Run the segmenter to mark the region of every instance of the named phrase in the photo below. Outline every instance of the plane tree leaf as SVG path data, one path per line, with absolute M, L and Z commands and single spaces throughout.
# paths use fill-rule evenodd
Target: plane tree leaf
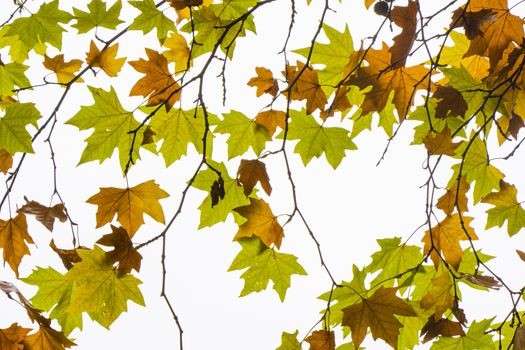
M 87 54 L 86 61 L 92 67 L 98 67 L 102 69 L 108 76 L 113 77 L 117 76 L 125 62 L 126 62 L 126 58 L 116 58 L 119 46 L 118 43 L 108 47 L 103 51 L 101 52 L 92 40 L 90 43 L 90 49 Z M 116 4 L 120 2 L 114 3 Z
M 266 194 L 270 195 L 272 191 L 272 188 L 269 181 L 269 177 L 267 173 L 265 164 L 263 162 L 256 159 L 252 160 L 242 159 L 239 166 L 237 174 L 237 178 L 239 182 L 243 186 L 245 195 L 250 194 L 257 183 L 259 182 L 266 193 Z
M 14 91 L 15 87 L 21 88 L 25 88 L 31 85 L 25 73 L 28 68 L 28 66 L 15 62 L 11 62 L 6 64 L 0 64 L 0 95 L 5 96 L 11 96 L 16 95 Z
M 128 274 L 133 269 L 139 272 L 141 264 L 142 256 L 133 246 L 130 236 L 124 228 L 118 227 L 111 225 L 112 232 L 101 237 L 96 243 L 106 246 L 113 247 L 114 249 L 106 253 L 106 257 L 110 263 L 118 263 L 117 268 L 118 271 L 123 274 Z
M 88 11 L 83 11 L 77 8 L 73 8 L 74 19 L 77 21 L 72 26 L 77 29 L 79 33 L 86 33 L 97 27 L 102 27 L 110 29 L 115 29 L 120 24 L 124 22 L 119 19 L 122 6 L 122 2 L 119 0 L 115 1 L 112 6 L 108 8 L 106 3 L 101 0 L 92 0 L 87 6 Z
M 6 106 L 4 116 L 0 120 L 0 148 L 12 155 L 18 152 L 33 153 L 32 138 L 28 131 L 26 129 L 29 124 L 37 127 L 37 120 L 40 119 L 40 112 L 38 111 L 33 103 L 16 103 Z
M 300 350 L 302 349 L 301 344 L 297 339 L 298 333 L 297 329 L 294 333 L 292 333 L 282 332 L 281 339 L 281 345 L 275 350 Z
M 40 325 L 38 331 L 29 335 L 25 337 L 23 342 L 24 346 L 24 349 L 37 350 L 62 350 L 76 345 L 76 344 L 64 336 L 62 332 L 57 331 L 50 327 L 42 325 Z
M 310 346 L 309 350 L 335 350 L 335 334 L 333 331 L 321 330 L 317 330 L 312 332 L 309 336 L 304 339 Z
M 0 329 L 0 345 L 2 346 L 1 350 L 20 350 L 23 345 L 22 342 L 26 335 L 31 329 L 21 327 L 17 323 L 13 323 L 11 326 L 5 329 Z
M 511 236 L 519 232 L 523 228 L 525 227 L 525 211 L 517 200 L 517 190 L 515 186 L 502 180 L 500 182 L 500 190 L 489 194 L 482 199 L 482 202 L 493 205 L 494 207 L 487 210 L 487 222 L 486 229 L 497 226 L 500 227 L 507 221 L 507 233 Z
M 277 217 L 273 214 L 269 205 L 263 199 L 258 199 L 250 198 L 250 205 L 236 208 L 234 210 L 245 218 L 246 218 L 246 222 L 242 223 L 239 227 L 239 229 L 235 236 L 237 240 L 243 237 L 248 237 L 257 236 L 267 247 L 271 247 L 273 244 L 279 249 L 284 235 L 284 230 L 277 220 Z
M 30 201 L 25 197 L 26 202 L 23 206 L 18 209 L 17 212 L 26 214 L 35 215 L 36 219 L 44 225 L 49 231 L 53 231 L 55 219 L 59 219 L 59 221 L 64 222 L 67 220 L 67 216 L 65 212 L 65 207 L 63 203 L 60 203 L 50 207 L 45 206 L 35 201 Z
M 0 246 L 3 250 L 4 266 L 6 261 L 18 277 L 19 273 L 18 269 L 23 257 L 30 254 L 30 253 L 27 243 L 32 244 L 34 243 L 27 229 L 27 224 L 25 214 L 19 214 L 10 220 L 0 220 Z
M 135 17 L 133 22 L 130 27 L 131 30 L 141 30 L 145 35 L 155 29 L 156 29 L 158 39 L 162 42 L 166 39 L 168 32 L 175 30 L 175 23 L 170 19 L 161 11 L 157 8 L 153 0 L 141 0 L 139 1 L 129 1 L 130 4 L 140 11 L 139 15 Z

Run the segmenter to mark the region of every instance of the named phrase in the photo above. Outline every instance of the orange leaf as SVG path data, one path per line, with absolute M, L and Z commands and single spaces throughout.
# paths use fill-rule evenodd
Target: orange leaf
M 21 327 L 17 323 L 13 323 L 9 328 L 4 329 L 0 329 L 0 350 L 19 350 L 23 349 L 22 341 L 26 335 L 31 329 Z
M 124 189 L 109 187 L 111 188 L 101 188 L 99 192 L 88 199 L 87 203 L 98 205 L 98 209 L 96 215 L 97 228 L 111 222 L 117 213 L 117 219 L 126 230 L 131 238 L 144 222 L 143 215 L 147 214 L 155 220 L 164 224 L 164 216 L 162 208 L 159 203 L 159 199 L 168 197 L 168 193 L 163 190 L 152 180 L 151 180 L 129 188 Z
M 118 262 L 118 271 L 123 274 L 129 274 L 133 268 L 138 272 L 140 271 L 142 256 L 133 246 L 133 244 L 128 234 L 124 228 L 118 227 L 111 225 L 112 233 L 106 234 L 95 243 L 107 246 L 111 246 L 115 248 L 105 254 L 109 262 L 113 263 Z
M 53 251 L 59 256 L 62 261 L 63 265 L 69 270 L 73 267 L 73 264 L 81 261 L 81 259 L 76 250 L 77 249 L 63 249 L 59 248 L 55 245 L 54 240 L 51 240 L 50 244 L 49 244 Z
M 436 207 L 444 211 L 448 215 L 452 214 L 455 209 L 456 203 L 456 194 L 457 196 L 457 203 L 461 212 L 465 212 L 468 211 L 468 200 L 466 194 L 471 186 L 466 182 L 465 176 L 461 176 L 459 183 L 459 192 L 458 189 L 458 183 L 457 181 L 448 189 L 444 195 L 439 198 Z
M 67 84 L 75 77 L 75 73 L 79 70 L 82 64 L 82 61 L 78 59 L 74 59 L 65 63 L 63 54 L 60 54 L 52 58 L 51 58 L 44 54 L 44 67 L 54 72 L 57 76 L 57 81 L 61 84 Z M 80 78 L 75 81 L 78 82 L 82 82 L 84 81 Z
M 25 243 L 34 243 L 27 230 L 27 224 L 25 214 L 18 214 L 14 219 L 10 219 L 6 221 L 0 219 L 0 248 L 3 248 L 3 254 L 4 264 L 7 262 L 18 278 L 18 268 L 23 257 L 30 254 L 28 247 Z
M 127 58 L 116 58 L 117 53 L 119 44 L 117 43 L 114 45 L 107 48 L 101 53 L 93 41 L 91 41 L 90 45 L 90 49 L 88 53 L 87 52 L 86 62 L 93 67 L 98 67 L 102 69 L 108 76 L 113 77 L 117 76 L 125 62 Z
M 273 77 L 273 73 L 269 69 L 262 67 L 255 67 L 256 71 L 257 77 L 251 78 L 247 84 L 248 86 L 257 87 L 256 94 L 257 98 L 265 93 L 276 96 L 278 91 L 278 85 L 277 80 Z
M 45 226 L 49 231 L 53 231 L 54 223 L 57 217 L 61 222 L 65 222 L 67 219 L 64 209 L 65 209 L 63 202 L 50 207 L 45 206 L 35 201 L 29 201 L 25 196 L 26 203 L 22 207 L 17 210 L 18 213 L 22 213 L 26 214 L 35 215 L 37 220 Z
M 251 193 L 257 182 L 261 182 L 260 183 L 266 193 L 270 195 L 272 191 L 272 188 L 269 182 L 269 178 L 267 173 L 266 168 L 264 163 L 258 160 L 250 160 L 242 159 L 239 166 L 237 174 L 237 179 L 240 184 L 244 187 L 244 192 L 247 196 Z
M 417 17 L 419 6 L 417 1 L 410 0 L 407 6 L 396 6 L 392 9 L 390 17 L 396 25 L 402 28 L 402 32 L 394 38 L 394 43 L 390 49 L 392 67 L 397 68 L 404 67 L 408 56 L 410 52 L 416 37 L 417 21 Z
M 238 207 L 234 209 L 234 210 L 248 220 L 240 226 L 236 234 L 234 239 L 245 237 L 258 236 L 265 245 L 269 247 L 273 244 L 279 249 L 284 233 L 283 229 L 272 212 L 268 204 L 263 199 L 258 199 L 250 198 L 250 205 Z
M 350 101 L 347 96 L 348 88 L 342 85 L 337 91 L 334 99 L 327 110 L 323 111 L 320 116 L 323 121 L 324 121 L 329 117 L 333 116 L 336 111 L 344 112 L 351 107 Z
M 12 155 L 7 152 L 6 150 L 2 149 L 0 149 L 0 172 L 6 174 L 8 170 L 12 167 L 13 160 Z
M 350 327 L 352 338 L 355 348 L 359 348 L 367 333 L 369 327 L 374 339 L 381 338 L 395 349 L 397 347 L 399 331 L 402 326 L 401 322 L 393 315 L 414 316 L 418 316 L 412 307 L 400 298 L 396 296 L 397 288 L 385 288 L 381 286 L 370 298 L 362 298 L 359 303 L 349 306 L 343 309 L 343 316 L 342 325 Z
M 287 74 L 286 78 L 290 85 L 295 80 L 295 84 L 292 86 L 291 91 L 287 91 L 286 96 L 289 92 L 292 100 L 306 100 L 306 108 L 307 114 L 311 114 L 314 110 L 318 109 L 322 111 L 327 102 L 327 97 L 325 93 L 322 89 L 319 83 L 317 71 L 310 67 L 305 67 L 304 63 L 297 61 L 297 66 L 288 66 L 287 72 L 283 72 L 283 74 Z
M 273 135 L 278 127 L 285 129 L 285 123 L 286 113 L 282 111 L 279 111 L 271 109 L 271 110 L 261 112 L 257 115 L 255 119 L 256 123 L 265 127 L 268 131 L 270 135 Z
M 33 350 L 62 350 L 69 347 L 76 345 L 75 343 L 71 341 L 61 332 L 55 330 L 49 327 L 41 325 L 39 329 L 36 333 L 26 336 L 23 342 L 24 344 L 24 349 Z
M 438 266 L 441 260 L 438 252 L 442 252 L 444 260 L 456 269 L 458 268 L 463 255 L 463 251 L 459 243 L 462 240 L 469 240 L 469 235 L 471 240 L 477 240 L 478 238 L 474 231 L 468 224 L 474 219 L 466 216 L 462 216 L 465 229 L 465 231 L 461 224 L 459 215 L 457 213 L 450 216 L 448 216 L 440 223 L 431 230 L 425 232 L 422 242 L 424 242 L 424 250 L 425 254 L 429 253 L 436 267 Z
M 333 331 L 321 330 L 316 330 L 311 333 L 311 335 L 304 339 L 310 344 L 309 350 L 335 350 L 335 336 Z
M 148 102 L 148 106 L 158 105 L 166 101 L 166 109 L 169 110 L 180 98 L 180 85 L 174 79 L 169 71 L 166 57 L 154 50 L 145 48 L 149 60 L 140 59 L 136 61 L 130 61 L 129 64 L 137 71 L 146 74 L 131 88 L 130 96 L 149 96 Z
M 462 143 L 456 143 L 452 142 L 452 138 L 450 130 L 447 125 L 442 131 L 438 133 L 434 136 L 432 132 L 428 133 L 423 140 L 423 142 L 427 150 L 430 155 L 443 155 L 454 156 L 456 148 Z

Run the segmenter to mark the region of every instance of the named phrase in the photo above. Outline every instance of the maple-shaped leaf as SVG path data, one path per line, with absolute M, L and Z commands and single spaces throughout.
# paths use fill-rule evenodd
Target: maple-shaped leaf
M 311 67 L 306 67 L 304 63 L 297 61 L 297 66 L 287 66 L 287 70 L 283 73 L 289 85 L 289 87 L 286 92 L 287 97 L 289 95 L 292 100 L 306 100 L 306 110 L 307 114 L 311 114 L 314 110 L 318 109 L 322 111 L 327 102 L 327 98 L 326 94 L 319 83 L 317 72 Z
M 164 42 L 163 47 L 170 49 L 161 53 L 165 56 L 168 62 L 175 62 L 176 73 L 182 72 L 187 70 L 191 66 L 190 55 L 190 49 L 184 36 L 174 31 L 170 35 Z
M 464 216 L 460 219 L 460 215 L 456 213 L 447 217 L 437 225 L 430 230 L 426 231 L 422 241 L 424 244 L 424 250 L 425 254 L 429 253 L 435 266 L 438 267 L 441 261 L 440 251 L 443 255 L 444 260 L 456 269 L 458 268 L 464 252 L 459 243 L 462 240 L 477 240 L 478 238 L 475 232 L 469 225 L 473 218 Z
M 98 67 L 102 69 L 108 76 L 112 77 L 116 77 L 120 71 L 126 60 L 124 57 L 120 58 L 116 58 L 118 50 L 119 45 L 117 42 L 115 45 L 107 47 L 106 49 L 101 52 L 92 40 L 90 43 L 90 49 L 86 57 L 86 63 L 93 67 Z
M 33 153 L 32 141 L 31 136 L 26 129 L 28 125 L 38 126 L 36 122 L 41 116 L 40 112 L 35 107 L 34 103 L 16 103 L 6 107 L 4 116 L 0 120 L 0 148 L 12 155 L 18 152 Z
M 444 211 L 446 215 L 451 215 L 456 208 L 456 201 L 460 212 L 464 212 L 468 211 L 468 199 L 466 195 L 469 190 L 470 186 L 466 181 L 464 176 L 462 176 L 459 181 L 459 187 L 458 185 L 458 181 L 454 182 L 451 187 L 446 190 L 446 193 L 439 198 L 436 204 L 436 207 Z
M 45 226 L 49 231 L 53 231 L 53 228 L 55 219 L 59 219 L 61 222 L 65 222 L 67 220 L 67 216 L 65 213 L 65 207 L 63 203 L 60 203 L 50 207 L 45 206 L 35 201 L 29 201 L 25 196 L 26 203 L 22 207 L 17 210 L 18 213 L 22 213 L 26 214 L 35 215 L 37 220 Z
M 421 330 L 421 335 L 424 336 L 423 343 L 425 343 L 433 339 L 439 335 L 444 337 L 463 336 L 465 335 L 461 323 L 444 318 L 436 319 L 432 315 L 428 320 Z
M 422 65 L 418 65 L 410 67 L 401 67 L 392 69 L 391 64 L 391 55 L 387 45 L 383 43 L 382 49 L 378 50 L 370 49 L 365 58 L 369 65 L 358 69 L 355 75 L 349 79 L 348 84 L 359 86 L 362 90 L 372 85 L 372 89 L 365 94 L 365 100 L 361 106 L 363 115 L 376 111 L 378 112 L 384 109 L 390 94 L 394 90 L 393 102 L 400 120 L 404 119 L 414 102 L 415 92 L 419 89 L 429 89 L 429 70 Z M 434 86 L 430 84 L 431 92 Z
M 62 249 L 57 247 L 53 239 L 52 239 L 49 245 L 52 249 L 60 258 L 65 268 L 69 270 L 73 267 L 73 264 L 81 261 L 80 257 L 77 252 L 76 249 Z
M 403 30 L 393 39 L 394 43 L 390 48 L 392 68 L 397 68 L 404 67 L 411 50 L 416 37 L 417 21 L 417 17 L 419 10 L 419 2 L 412 0 L 410 0 L 407 6 L 394 6 L 390 13 L 390 17 L 393 22 Z
M 111 7 L 107 8 L 107 3 L 101 0 L 92 0 L 87 6 L 88 11 L 86 12 L 73 7 L 73 13 L 77 22 L 71 26 L 76 28 L 80 34 L 89 32 L 92 29 L 98 27 L 102 27 L 110 29 L 116 29 L 117 26 L 123 22 L 119 17 L 122 6 L 122 2 L 119 0 L 115 1 Z
M 278 127 L 284 130 L 285 126 L 286 112 L 271 109 L 270 110 L 264 111 L 258 113 L 255 119 L 256 123 L 257 123 L 265 127 L 268 131 L 270 135 L 273 135 Z
M 333 331 L 321 330 L 317 330 L 312 332 L 309 336 L 304 339 L 310 345 L 309 350 L 335 350 L 335 335 Z
M 226 133 L 230 135 L 227 141 L 228 147 L 228 158 L 230 159 L 236 156 L 242 155 L 247 152 L 251 147 L 257 156 L 264 150 L 266 142 L 270 140 L 270 136 L 267 129 L 241 113 L 236 111 L 232 111 L 229 113 L 225 113 L 221 116 L 225 119 L 221 120 L 214 118 L 210 123 L 217 126 L 214 131 L 222 134 Z
M 252 191 L 258 181 L 269 196 L 272 192 L 272 188 L 269 181 L 269 177 L 267 173 L 265 164 L 257 159 L 252 160 L 242 159 L 239 166 L 237 174 L 237 179 L 244 189 L 244 193 L 248 196 Z
M 154 29 L 156 29 L 159 41 L 163 42 L 166 37 L 168 32 L 176 29 L 174 22 L 165 15 L 162 11 L 158 9 L 153 0 L 142 0 L 138 1 L 135 0 L 128 3 L 133 6 L 141 12 L 139 15 L 134 18 L 133 22 L 129 28 L 131 30 L 141 30 L 145 35 Z
M 133 113 L 126 110 L 122 106 L 114 89 L 112 88 L 108 91 L 91 87 L 89 87 L 91 93 L 94 99 L 94 104 L 90 106 L 82 106 L 79 112 L 66 122 L 77 127 L 81 130 L 88 130 L 93 128 L 94 132 L 85 140 L 87 143 L 86 147 L 82 153 L 79 164 L 97 160 L 101 162 L 111 157 L 117 147 L 121 167 L 123 171 L 126 169 L 130 155 L 130 150 L 133 144 L 133 155 L 134 161 L 140 157 L 138 151 L 143 139 L 143 132 L 138 131 L 135 143 L 132 143 L 134 136 L 128 132 L 139 127 L 140 123 L 133 117 Z
M 24 256 L 30 254 L 30 252 L 26 243 L 34 243 L 27 230 L 27 224 L 25 214 L 19 214 L 14 218 L 5 221 L 0 219 L 0 247 L 3 251 L 4 266 L 6 261 L 18 277 L 18 268 Z
M 343 113 L 352 107 L 347 95 L 350 89 L 346 86 L 341 86 L 336 92 L 333 100 L 327 109 L 321 112 L 320 116 L 323 121 L 326 121 L 327 118 L 332 116 L 338 111 Z
M 140 271 L 142 256 L 134 247 L 129 235 L 124 228 L 118 227 L 111 225 L 112 232 L 101 237 L 96 243 L 107 246 L 114 247 L 114 249 L 106 253 L 106 257 L 111 264 L 117 262 L 118 264 L 117 270 L 123 274 L 129 274 L 133 268 L 138 272 Z
M 11 326 L 5 329 L 0 329 L 0 350 L 19 350 L 23 349 L 22 341 L 26 335 L 31 329 L 21 327 L 17 323 L 13 323 Z
M 247 85 L 253 87 L 257 87 L 256 94 L 257 98 L 265 93 L 276 96 L 278 91 L 278 85 L 277 81 L 273 76 L 272 71 L 266 68 L 262 67 L 255 67 L 256 72 L 257 76 L 250 79 Z
M 381 286 L 375 291 L 373 295 L 367 298 L 363 298 L 359 303 L 349 306 L 343 309 L 344 316 L 342 324 L 351 328 L 352 340 L 356 347 L 360 346 L 370 328 L 373 338 L 376 339 L 381 338 L 387 343 L 395 349 L 397 349 L 398 336 L 402 325 L 394 315 L 413 316 L 418 316 L 410 305 L 396 295 L 398 288 L 385 288 Z
M 465 36 L 470 40 L 474 39 L 477 36 L 482 34 L 481 29 L 483 25 L 490 22 L 494 22 L 497 18 L 496 12 L 486 8 L 476 12 L 466 11 L 461 11 L 456 10 L 453 17 L 453 23 L 451 28 L 456 28 L 463 27 L 465 31 Z
M 242 249 L 229 267 L 228 271 L 240 270 L 247 269 L 241 276 L 245 281 L 243 289 L 239 296 L 245 296 L 253 292 L 258 292 L 266 289 L 269 281 L 273 281 L 273 288 L 278 294 L 281 301 L 284 301 L 287 289 L 290 287 L 291 276 L 295 274 L 302 275 L 306 275 L 306 272 L 298 262 L 294 255 L 276 252 L 273 248 L 268 248 L 257 236 L 252 238 L 243 238 L 238 240 L 242 247 Z
M 75 78 L 76 72 L 80 69 L 82 65 L 82 61 L 78 59 L 74 59 L 70 61 L 66 62 L 62 53 L 52 58 L 44 54 L 44 61 L 43 66 L 52 71 L 56 74 L 58 83 L 65 85 L 69 83 Z M 82 78 L 78 78 L 75 82 L 83 82 Z
M 489 194 L 482 199 L 483 203 L 494 205 L 494 208 L 489 209 L 486 211 L 487 215 L 487 220 L 486 229 L 497 226 L 500 227 L 507 221 L 507 233 L 511 236 L 519 232 L 523 228 L 525 227 L 525 212 L 517 198 L 517 190 L 515 186 L 500 179 L 500 190 Z
M 0 64 L 0 95 L 5 96 L 11 96 L 15 95 L 14 87 L 25 88 L 31 86 L 31 84 L 27 78 L 24 73 L 29 67 L 20 63 L 14 62 L 4 64 Z
M 146 214 L 160 223 L 164 223 L 164 214 L 161 206 L 159 200 L 169 196 L 153 179 L 130 188 L 100 188 L 99 192 L 88 199 L 86 202 L 98 206 L 96 216 L 97 228 L 101 227 L 110 222 L 111 223 L 116 213 L 117 219 L 130 236 L 133 237 L 136 232 L 144 222 L 143 215 Z
M 436 118 L 445 118 L 451 116 L 459 116 L 464 117 L 468 107 L 467 103 L 460 92 L 452 86 L 443 86 L 439 85 L 431 97 L 438 99 L 436 106 L 435 114 Z
M 67 23 L 73 18 L 70 13 L 60 10 L 58 0 L 53 0 L 40 6 L 38 11 L 27 17 L 19 17 L 10 24 L 6 36 L 17 36 L 20 42 L 20 50 L 27 53 L 43 43 L 48 43 L 59 50 L 62 48 L 62 35 L 65 30 L 61 25 Z M 43 50 L 39 50 L 41 55 L 45 50 L 45 45 Z
M 259 237 L 264 244 L 269 248 L 273 243 L 279 249 L 284 235 L 284 230 L 277 220 L 277 216 L 274 216 L 269 205 L 264 200 L 260 199 L 250 198 L 250 205 L 240 207 L 233 209 L 238 213 L 248 220 L 240 225 L 238 231 L 235 236 L 236 240 L 243 237 L 250 237 L 255 236 Z
M 432 350 L 448 350 L 452 349 L 457 350 L 470 350 L 474 349 L 479 350 L 491 350 L 495 349 L 492 334 L 488 331 L 491 327 L 492 319 L 486 319 L 479 322 L 475 321 L 472 322 L 464 336 L 456 337 L 441 337 L 432 344 Z M 514 331 L 513 327 L 512 331 Z
M 191 186 L 210 193 L 210 189 L 215 185 L 218 191 L 222 187 L 223 195 L 221 199 L 213 206 L 213 201 L 212 194 L 208 195 L 199 206 L 199 210 L 201 211 L 199 229 L 205 227 L 214 225 L 220 222 L 224 222 L 231 213 L 234 217 L 236 223 L 241 223 L 247 220 L 233 210 L 251 203 L 244 193 L 243 187 L 238 184 L 237 180 L 229 175 L 224 163 L 212 163 L 214 168 L 222 173 L 220 179 L 218 179 L 217 173 L 210 168 L 200 171 Z M 219 180 L 222 180 L 222 186 L 219 187 Z M 215 194 L 219 197 L 219 191 Z
M 46 326 L 40 325 L 38 331 L 25 337 L 23 341 L 24 347 L 23 349 L 34 350 L 62 350 L 77 345 L 70 340 L 61 332 L 57 331 L 50 327 Z
M 452 137 L 450 129 L 446 127 L 441 131 L 434 134 L 430 133 L 422 140 L 430 156 L 431 155 L 443 155 L 454 156 L 458 147 L 462 143 L 456 143 L 452 142 Z
M 297 338 L 298 334 L 298 330 L 297 330 L 293 333 L 282 332 L 281 339 L 281 345 L 275 350 L 302 350 L 301 344 L 298 340 Z
M 335 169 L 340 163 L 344 157 L 346 150 L 353 150 L 357 149 L 356 145 L 350 139 L 348 130 L 341 127 L 326 127 L 318 123 L 313 116 L 307 114 L 304 110 L 300 111 L 290 110 L 291 121 L 288 130 L 287 138 L 291 140 L 299 140 L 293 151 L 300 155 L 304 165 L 307 165 L 313 157 L 319 157 L 324 153 L 330 165 Z M 283 133 L 278 136 L 282 137 Z
M 453 308 L 455 302 L 454 291 L 454 282 L 451 278 L 449 271 L 442 271 L 441 273 L 432 279 L 432 286 L 425 296 L 421 299 L 420 304 L 423 309 L 428 310 L 432 309 L 434 313 L 433 319 L 439 320 L 445 311 Z
M 12 167 L 13 162 L 13 158 L 11 154 L 9 153 L 4 149 L 0 149 L 0 172 L 7 174 L 8 170 Z
M 130 92 L 130 96 L 141 96 L 148 97 L 148 106 L 152 106 L 164 103 L 168 111 L 180 98 L 180 85 L 174 79 L 168 68 L 167 60 L 165 56 L 152 49 L 146 48 L 145 50 L 149 60 L 140 59 L 136 61 L 127 62 L 137 71 L 146 75 L 138 80 L 132 88 Z
M 461 273 L 460 276 L 464 279 L 471 283 L 475 284 L 475 285 L 492 289 L 497 290 L 499 290 L 502 286 L 500 282 L 495 278 L 491 276 L 475 274 L 474 275 Z

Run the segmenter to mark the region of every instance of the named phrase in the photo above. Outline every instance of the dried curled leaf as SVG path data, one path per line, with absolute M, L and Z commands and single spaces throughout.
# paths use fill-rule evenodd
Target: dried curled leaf
M 106 234 L 95 243 L 107 246 L 114 247 L 114 249 L 106 253 L 106 257 L 110 263 L 118 263 L 117 270 L 123 274 L 128 274 L 133 269 L 139 272 L 141 264 L 142 256 L 134 247 L 129 235 L 124 228 L 111 225 L 112 233 Z
M 478 275 L 464 274 L 462 272 L 461 277 L 464 279 L 470 282 L 479 286 L 486 287 L 491 289 L 498 290 L 501 288 L 501 284 L 498 280 L 491 276 Z
M 257 159 L 253 160 L 242 159 L 239 166 L 237 174 L 237 179 L 240 184 L 244 187 L 244 192 L 247 196 L 251 193 L 257 182 L 259 182 L 267 194 L 270 195 L 272 191 L 272 188 L 269 181 L 269 177 L 267 173 L 265 164 Z
M 63 203 L 57 204 L 51 207 L 44 206 L 38 202 L 31 200 L 30 202 L 25 196 L 26 204 L 19 208 L 17 212 L 26 214 L 35 215 L 37 220 L 45 226 L 49 231 L 53 231 L 55 219 L 59 219 L 61 222 L 65 222 L 67 220 L 67 216 L 65 212 L 65 207 Z

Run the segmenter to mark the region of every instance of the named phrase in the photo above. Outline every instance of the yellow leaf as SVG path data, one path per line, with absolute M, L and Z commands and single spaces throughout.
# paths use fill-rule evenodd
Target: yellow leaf
M 87 200 L 87 203 L 98 205 L 96 216 L 97 228 L 111 222 L 117 213 L 117 219 L 127 232 L 131 238 L 144 222 L 143 214 L 147 214 L 155 220 L 164 224 L 164 214 L 158 199 L 168 198 L 168 194 L 157 185 L 153 179 L 130 188 L 123 189 L 110 187 L 111 188 L 101 188 L 99 192 Z
M 436 207 L 444 211 L 448 215 L 452 214 L 455 209 L 456 203 L 456 194 L 457 196 L 457 203 L 460 211 L 464 212 L 468 211 L 468 200 L 466 194 L 471 186 L 466 182 L 465 176 L 461 176 L 459 183 L 459 192 L 458 189 L 458 183 L 457 181 L 448 189 L 444 195 L 439 198 Z
M 247 196 L 251 193 L 257 182 L 261 182 L 260 183 L 266 193 L 270 195 L 272 191 L 272 188 L 269 182 L 269 178 L 267 173 L 265 164 L 258 160 L 250 160 L 242 159 L 239 166 L 237 174 L 237 178 L 239 183 L 244 187 L 244 192 Z
M 12 155 L 3 149 L 0 149 L 0 172 L 6 174 L 8 170 L 12 167 L 13 160 Z
M 26 243 L 34 243 L 27 230 L 27 224 L 25 214 L 18 214 L 14 219 L 10 219 L 6 221 L 0 219 L 0 248 L 3 248 L 3 255 L 4 263 L 7 262 L 18 277 L 18 268 L 23 257 L 30 254 L 28 247 Z
M 254 235 L 259 237 L 264 244 L 269 247 L 273 244 L 279 249 L 284 233 L 283 229 L 272 212 L 270 207 L 264 200 L 258 199 L 250 198 L 250 205 L 235 208 L 234 210 L 247 219 L 246 222 L 239 226 L 239 229 L 235 236 L 235 240 L 242 237 L 250 237 Z
M 285 123 L 286 113 L 282 111 L 279 111 L 271 109 L 271 110 L 261 112 L 256 116 L 255 121 L 256 123 L 265 127 L 268 131 L 270 135 L 273 135 L 278 127 L 285 129 Z
M 273 96 L 276 96 L 278 89 L 278 85 L 277 81 L 273 76 L 272 72 L 268 69 L 263 67 L 255 67 L 257 76 L 250 79 L 247 85 L 253 87 L 257 87 L 256 94 L 257 98 L 265 93 L 267 93 Z
M 58 83 L 63 84 L 67 84 L 75 77 L 76 73 L 80 68 L 82 64 L 82 61 L 78 59 L 74 59 L 68 62 L 64 61 L 64 54 L 60 54 L 52 58 L 51 58 L 44 54 L 44 66 L 48 69 L 52 71 L 57 75 L 57 79 Z M 82 77 L 75 81 L 78 82 L 83 82 Z
M 446 218 L 431 230 L 425 232 L 422 242 L 424 242 L 424 250 L 425 254 L 429 253 L 436 267 L 439 266 L 441 260 L 440 253 L 441 252 L 445 261 L 457 269 L 462 259 L 463 251 L 458 241 L 471 239 L 476 241 L 478 238 L 474 231 L 468 224 L 474 219 L 463 215 L 463 227 L 460 220 L 460 217 L 457 213 L 446 217 Z
M 187 42 L 183 35 L 176 32 L 174 32 L 164 41 L 163 46 L 171 50 L 164 51 L 163 54 L 166 58 L 168 62 L 175 62 L 176 72 L 186 71 L 189 67 L 188 65 L 190 52 Z M 191 61 L 190 64 L 191 67 Z
M 125 62 L 127 58 L 116 58 L 117 53 L 119 44 L 117 43 L 114 45 L 109 47 L 101 53 L 93 41 L 91 41 L 90 45 L 90 49 L 88 53 L 87 52 L 86 62 L 93 67 L 98 67 L 102 69 L 108 76 L 113 77 L 117 76 Z

